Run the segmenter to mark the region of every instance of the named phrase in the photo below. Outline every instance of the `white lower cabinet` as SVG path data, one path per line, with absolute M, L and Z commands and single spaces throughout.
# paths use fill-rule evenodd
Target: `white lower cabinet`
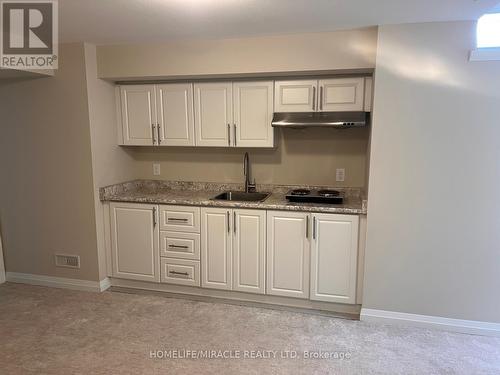
M 318 214 L 312 214 L 313 224 L 311 254 L 311 293 L 310 300 L 354 304 L 356 295 L 358 237 L 359 217 L 352 215 Z
M 261 294 L 265 294 L 265 261 L 266 239 L 266 211 L 262 210 L 249 210 L 237 209 L 233 211 L 233 231 L 234 235 L 233 242 L 233 289 L 238 291 Z
M 232 247 L 231 216 L 232 210 L 223 208 L 202 208 L 201 213 L 201 243 L 202 287 L 228 290 L 232 289 Z
M 145 281 L 160 282 L 159 261 L 159 231 L 157 223 L 158 219 L 158 207 L 153 205 L 122 203 L 111 203 L 110 207 L 111 211 L 111 231 L 112 273 L 114 277 Z
M 299 212 L 267 211 L 267 294 L 281 296 L 293 297 L 306 299 L 309 298 L 310 243 L 309 238 L 309 214 Z
M 202 208 L 201 252 L 202 274 L 202 287 L 265 294 L 265 222 L 266 218 L 265 211 L 240 209 Z
M 324 214 L 289 211 L 269 211 L 254 209 L 234 209 L 211 207 L 168 206 L 125 203 L 110 203 L 112 276 L 118 278 L 165 283 L 305 299 L 317 301 L 356 304 L 359 221 L 359 217 L 355 215 Z

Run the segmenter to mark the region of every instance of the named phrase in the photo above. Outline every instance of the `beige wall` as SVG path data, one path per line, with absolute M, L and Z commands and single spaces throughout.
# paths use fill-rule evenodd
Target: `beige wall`
M 325 129 L 291 129 L 275 130 L 278 141 L 278 147 L 273 149 L 173 148 L 128 148 L 131 155 L 137 162 L 136 166 L 137 170 L 136 175 L 141 178 L 156 178 L 172 180 L 222 182 L 243 182 L 243 158 L 245 151 L 249 152 L 253 175 L 258 183 L 289 184 L 310 184 L 361 187 L 365 187 L 367 150 L 369 128 L 343 130 Z M 335 168 L 346 168 L 346 178 L 344 183 L 335 181 Z M 161 177 L 152 176 L 152 161 L 161 162 Z
M 500 197 L 498 193 L 500 182 L 500 125 L 500 62 L 468 62 L 468 52 L 474 48 L 475 24 L 470 22 L 388 26 L 380 27 L 375 85 L 374 122 L 372 136 L 370 182 L 368 202 L 368 225 L 363 307 L 377 309 L 472 320 L 500 322 L 500 271 Z
M 61 46 L 59 69 L 54 77 L 0 83 L 0 111 L 2 118 L 0 129 L 0 168 L 3 174 L 0 184 L 0 218 L 7 271 L 92 280 L 98 280 L 95 220 L 89 122 L 83 46 L 75 44 Z M 77 254 L 81 256 L 81 269 L 55 268 L 53 253 Z
M 99 198 L 99 188 L 116 183 L 134 179 L 135 175 L 134 160 L 130 157 L 125 149 L 117 145 L 115 97 L 115 85 L 97 78 L 97 70 L 96 49 L 95 45 L 85 44 L 84 48 L 85 58 L 85 68 L 86 86 L 88 97 L 88 106 L 90 134 L 92 157 L 93 190 L 97 240 L 97 249 L 99 260 L 99 280 L 105 279 L 106 275 L 105 230 L 103 205 Z
M 276 73 L 292 73 L 296 72 L 344 70 L 349 71 L 357 70 L 370 71 L 374 68 L 377 38 L 377 27 L 331 32 L 234 39 L 182 41 L 159 44 L 107 45 L 98 46 L 98 73 L 100 78 L 115 79 L 137 79 L 193 77 L 225 75 Z

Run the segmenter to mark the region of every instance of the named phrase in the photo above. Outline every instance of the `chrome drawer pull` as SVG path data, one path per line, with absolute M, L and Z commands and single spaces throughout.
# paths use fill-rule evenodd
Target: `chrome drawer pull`
M 174 245 L 170 244 L 169 247 L 172 248 L 179 248 L 186 249 L 190 248 L 188 246 L 180 245 Z
M 175 221 L 188 222 L 188 219 L 174 218 L 168 218 L 168 221 Z
M 179 275 L 185 276 L 189 276 L 190 275 L 186 272 L 185 272 L 169 271 L 170 274 Z

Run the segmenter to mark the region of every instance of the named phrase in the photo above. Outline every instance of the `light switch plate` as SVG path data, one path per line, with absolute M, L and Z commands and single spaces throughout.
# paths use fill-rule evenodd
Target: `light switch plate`
M 344 182 L 345 180 L 345 169 L 343 168 L 340 168 L 336 169 L 336 181 L 339 182 Z
M 160 163 L 153 163 L 153 175 L 155 176 L 159 176 L 161 174 Z

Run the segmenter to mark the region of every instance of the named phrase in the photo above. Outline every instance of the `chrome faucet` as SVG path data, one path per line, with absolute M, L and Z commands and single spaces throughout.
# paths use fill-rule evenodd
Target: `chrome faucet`
M 244 166 L 245 186 L 245 192 L 247 193 L 256 191 L 256 187 L 255 178 L 252 184 L 250 174 L 250 168 L 249 157 L 248 152 L 246 152 L 244 158 Z

